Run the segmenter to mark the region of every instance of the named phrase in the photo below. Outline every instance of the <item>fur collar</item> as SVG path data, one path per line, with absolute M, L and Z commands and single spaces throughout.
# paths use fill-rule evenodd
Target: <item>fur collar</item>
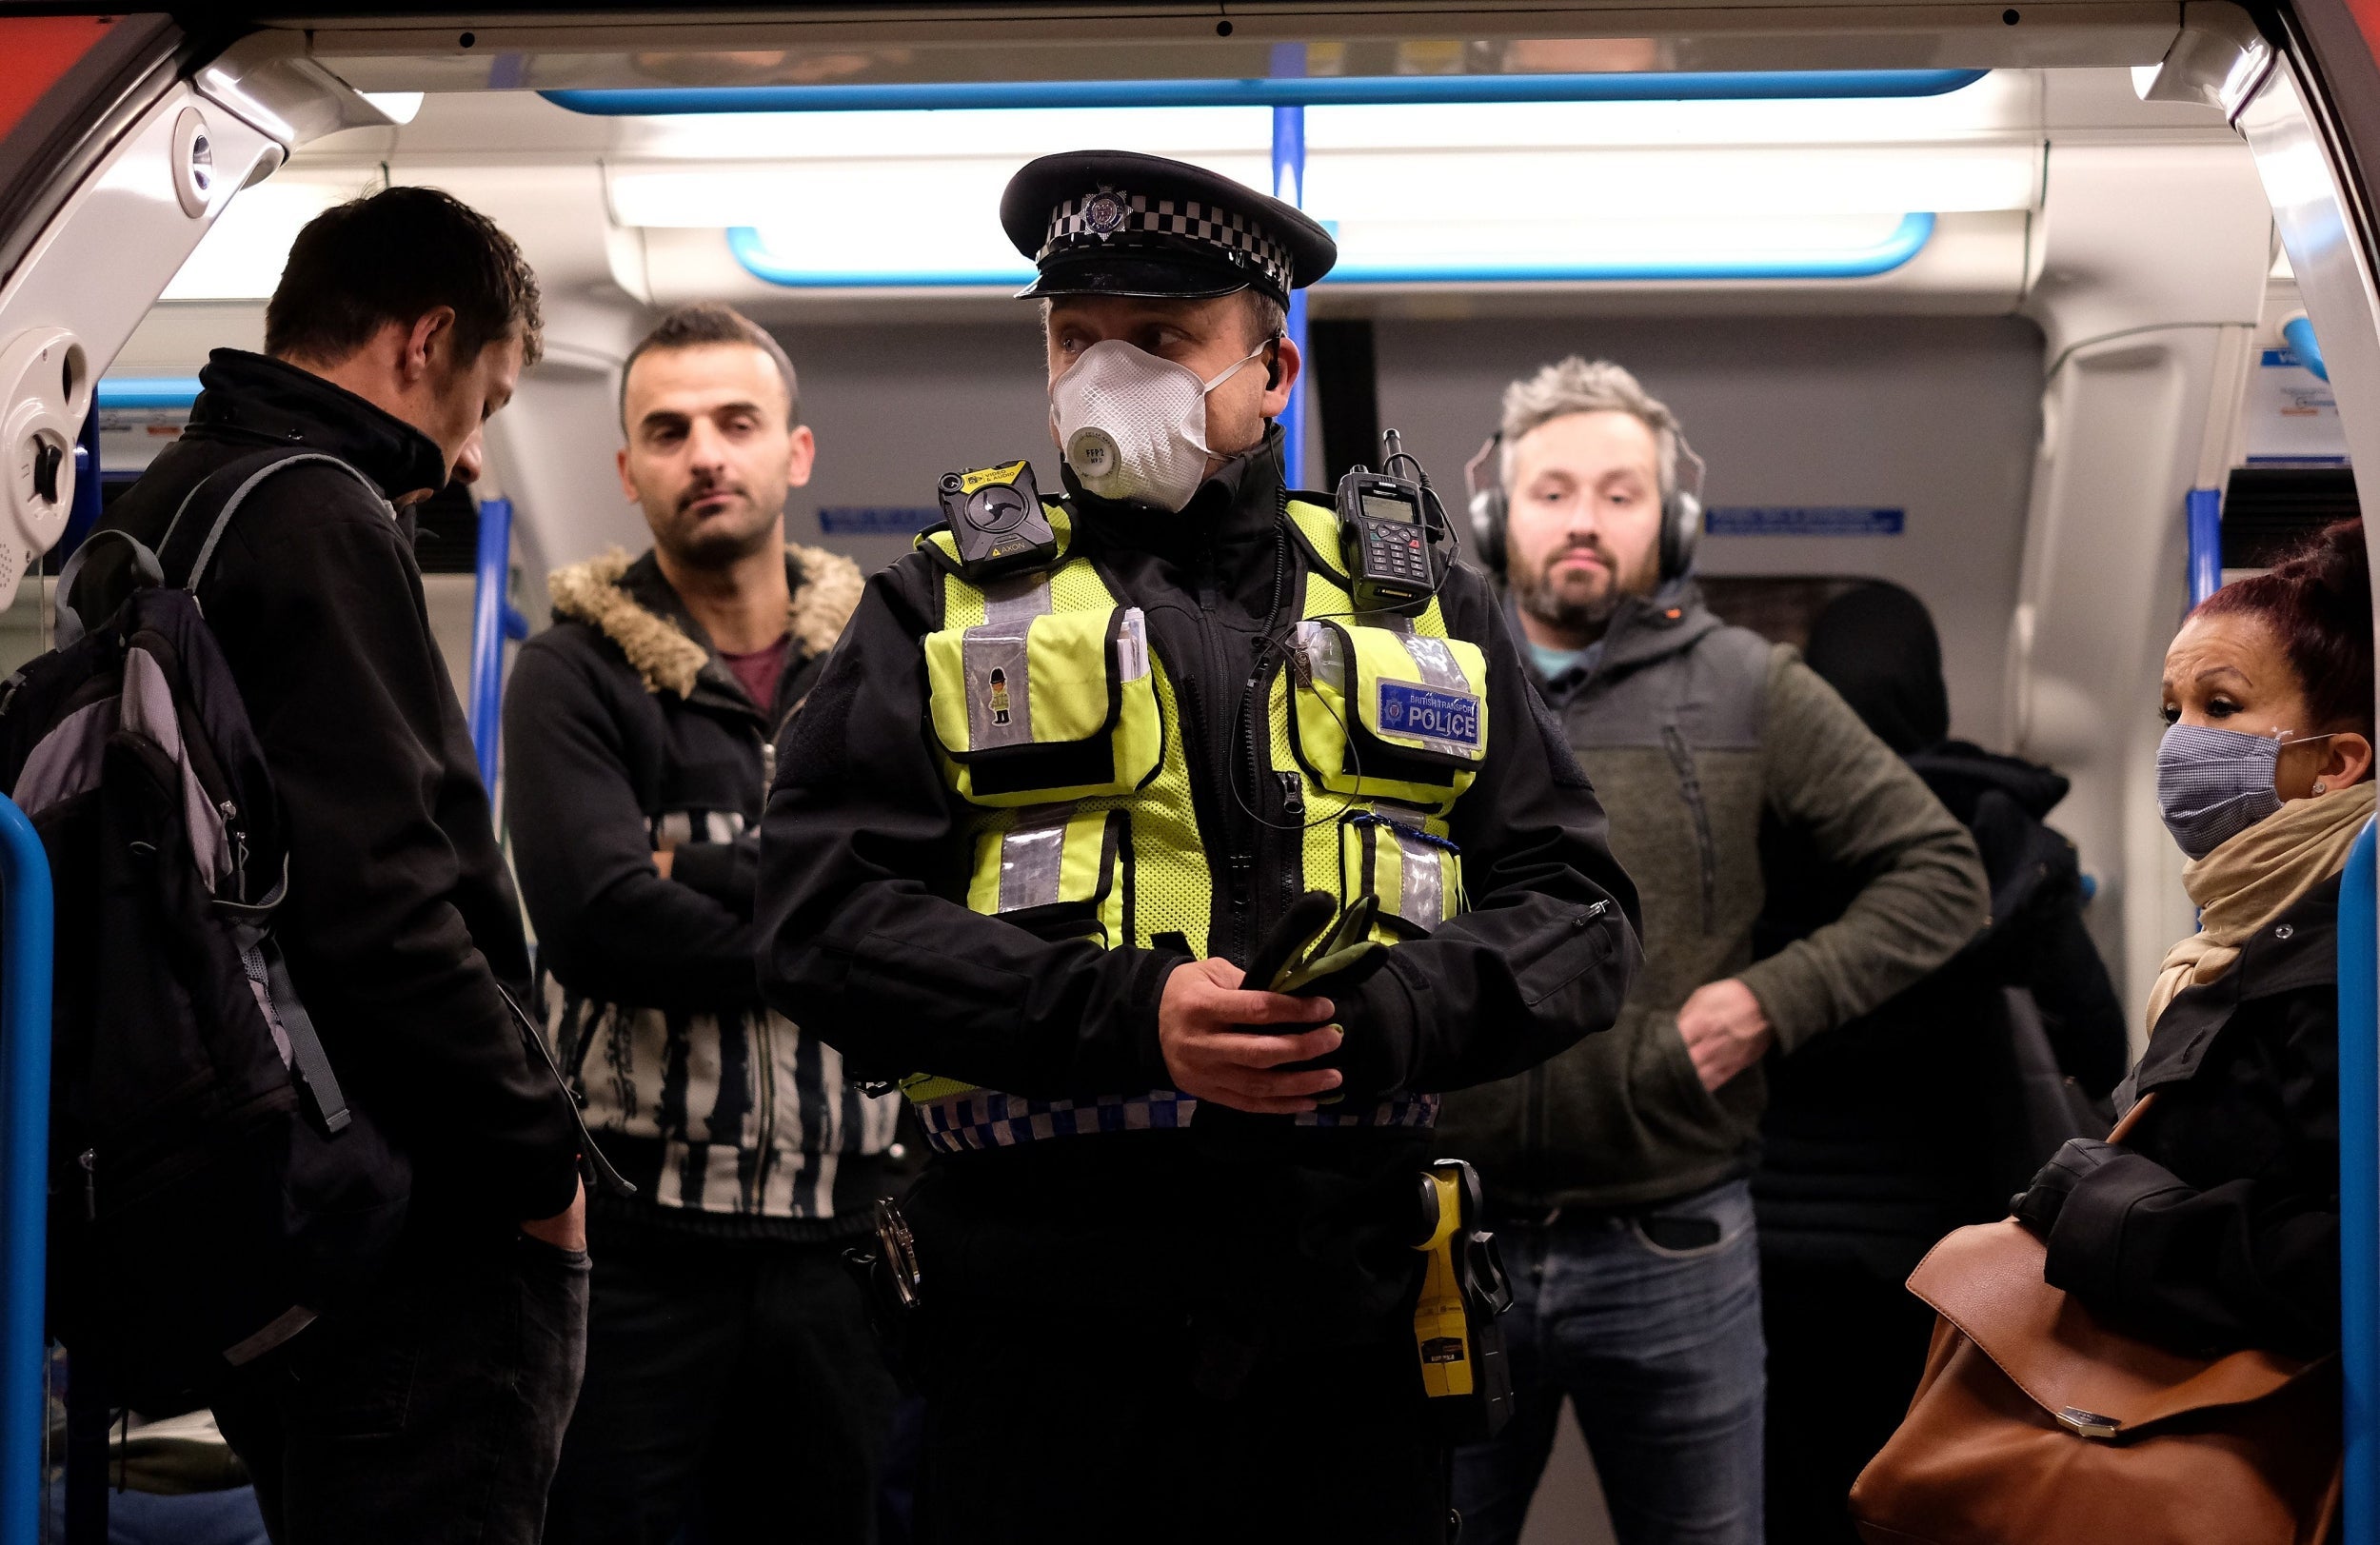
M 548 581 L 554 613 L 596 628 L 619 647 L 648 691 L 689 697 L 709 656 L 704 646 L 687 635 L 676 621 L 644 606 L 621 583 L 636 560 L 616 547 L 601 557 L 553 571 Z M 803 577 L 790 598 L 787 625 L 794 642 L 806 657 L 819 657 L 830 650 L 861 599 L 864 580 L 855 563 L 823 548 L 788 544 L 785 550 Z

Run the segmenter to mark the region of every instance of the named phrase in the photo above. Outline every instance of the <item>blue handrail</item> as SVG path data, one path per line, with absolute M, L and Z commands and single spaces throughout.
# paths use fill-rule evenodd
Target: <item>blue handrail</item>
M 1286 303 L 1285 330 L 1307 367 L 1293 389 L 1283 416 L 1286 483 L 1291 489 L 1306 487 L 1306 434 L 1311 364 L 1308 344 L 1306 291 L 1293 287 Z M 1273 107 L 1271 155 L 1274 196 L 1302 208 L 1306 161 L 1305 110 L 1301 104 L 1279 104 Z M 1306 47 L 1301 43 L 1276 44 L 1270 52 L 1273 75 L 1290 80 L 1305 77 Z
M 2380 980 L 2376 980 L 2375 954 L 2380 948 L 2380 895 L 2375 892 L 2375 827 L 2368 823 L 2350 849 L 2342 882 L 2337 939 L 2342 1356 L 2344 1377 L 2345 1539 L 2370 1543 L 2380 1529 Z
M 2194 607 L 2221 586 L 2221 541 L 2220 521 L 2221 490 L 2212 488 L 2192 488 L 2186 495 L 2188 574 L 2190 604 Z
M 12 802 L 0 797 L 0 1545 L 34 1545 L 39 1538 L 44 1485 L 42 1449 L 47 1421 L 44 1372 L 46 1354 L 44 1309 L 49 1135 L 53 900 L 47 856 L 30 822 Z
M 1140 80 L 944 82 L 545 90 L 539 94 L 566 110 L 592 115 L 627 116 L 748 112 L 1180 107 L 1262 107 L 1579 101 L 1686 101 L 1908 98 L 1942 95 L 1972 84 L 1988 73 L 1980 69 L 1741 72 L 1661 72 Z
M 96 406 L 103 408 L 132 409 L 188 409 L 202 390 L 200 382 L 194 377 L 103 377 L 96 386 Z
M 2301 313 L 2283 324 L 2282 334 L 2291 350 L 2302 365 L 2320 380 L 2327 383 L 2330 379 L 2323 354 L 2310 319 Z
M 495 787 L 501 738 L 501 702 L 505 643 L 526 637 L 527 622 L 508 602 L 513 508 L 509 499 L 492 498 L 479 502 L 474 622 L 470 682 L 470 724 L 480 773 L 492 800 Z

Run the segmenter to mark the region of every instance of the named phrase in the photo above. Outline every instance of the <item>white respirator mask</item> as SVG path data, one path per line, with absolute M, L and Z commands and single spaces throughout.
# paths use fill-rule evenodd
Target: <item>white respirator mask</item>
M 1185 506 L 1201 483 L 1211 452 L 1205 441 L 1205 397 L 1262 354 L 1271 339 L 1207 382 L 1184 366 L 1156 357 L 1120 339 L 1091 344 L 1051 386 L 1051 421 L 1065 459 L 1084 489 L 1103 500 L 1137 503 L 1176 513 Z

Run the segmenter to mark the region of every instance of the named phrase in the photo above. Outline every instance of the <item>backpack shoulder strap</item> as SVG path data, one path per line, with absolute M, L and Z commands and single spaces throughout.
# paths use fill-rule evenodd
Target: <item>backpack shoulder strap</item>
M 195 594 L 231 520 L 254 490 L 273 474 L 300 465 L 321 464 L 335 467 L 352 477 L 385 508 L 387 503 L 376 485 L 349 463 L 326 452 L 269 449 L 235 460 L 208 474 L 186 497 L 159 545 L 158 558 L 166 575 L 184 572 L 181 588 Z M 211 490 L 228 489 L 208 518 Z M 177 560 L 188 555 L 187 568 Z
M 68 647 L 111 618 L 134 589 L 162 584 L 162 571 L 156 555 L 129 533 L 115 528 L 92 532 L 67 560 L 56 581 L 53 636 L 56 648 Z

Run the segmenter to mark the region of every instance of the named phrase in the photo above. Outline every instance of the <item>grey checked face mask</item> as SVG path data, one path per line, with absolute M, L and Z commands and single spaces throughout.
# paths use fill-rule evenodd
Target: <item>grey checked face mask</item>
M 2157 757 L 2157 792 L 2163 821 L 2179 847 L 2192 860 L 2201 859 L 2232 837 L 2277 812 L 2283 802 L 2276 786 L 2277 759 L 2283 746 L 2298 741 L 2178 723 L 2166 729 Z

